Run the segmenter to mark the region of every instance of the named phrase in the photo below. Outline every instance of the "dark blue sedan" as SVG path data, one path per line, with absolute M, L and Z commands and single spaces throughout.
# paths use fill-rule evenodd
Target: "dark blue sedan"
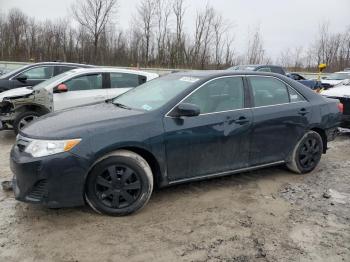
M 221 176 L 276 165 L 285 165 L 295 173 L 307 173 L 315 169 L 327 147 L 327 142 L 334 138 L 341 118 L 339 101 L 320 96 L 308 88 L 285 76 L 270 73 L 229 71 L 193 72 L 171 74 L 149 82 L 105 103 L 49 114 L 31 124 L 20 133 L 11 153 L 11 167 L 14 174 L 13 183 L 17 200 L 33 203 L 38 203 L 51 207 L 65 207 L 82 205 L 86 202 L 96 211 L 111 215 L 126 215 L 141 209 L 149 201 L 154 186 L 162 187 L 175 184 Z

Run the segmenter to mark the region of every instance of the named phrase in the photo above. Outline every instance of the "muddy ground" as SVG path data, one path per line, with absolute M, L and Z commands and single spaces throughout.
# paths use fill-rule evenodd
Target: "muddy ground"
M 15 201 L 11 192 L 0 191 L 0 261 L 328 261 L 350 261 L 350 134 L 344 134 L 330 144 L 330 150 L 323 158 L 317 170 L 310 174 L 303 176 L 293 174 L 282 168 L 273 168 L 201 182 L 182 185 L 156 191 L 145 209 L 132 216 L 120 218 L 107 217 L 96 214 L 86 207 L 68 209 L 52 210 Z M 9 132 L 0 132 L 0 181 L 10 179 L 11 175 L 8 163 L 9 151 L 15 137 Z

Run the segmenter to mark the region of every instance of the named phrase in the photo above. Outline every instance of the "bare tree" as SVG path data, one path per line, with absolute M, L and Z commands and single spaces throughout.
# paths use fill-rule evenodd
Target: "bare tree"
M 74 17 L 79 24 L 86 29 L 87 32 L 91 35 L 93 39 L 94 55 L 94 59 L 97 59 L 98 46 L 100 37 L 102 33 L 105 29 L 107 24 L 111 22 L 112 16 L 116 10 L 117 4 L 117 0 L 79 0 L 72 7 Z
M 155 0 L 142 0 L 139 5 L 137 9 L 138 13 L 138 22 L 140 25 L 142 29 L 143 61 L 147 67 L 147 64 L 148 66 L 150 56 L 151 48 L 152 34 L 155 22 L 156 4 Z
M 175 17 L 176 24 L 175 39 L 174 50 L 175 66 L 179 64 L 183 64 L 184 62 L 185 49 L 184 34 L 183 28 L 184 26 L 184 22 L 185 10 L 186 12 L 184 5 L 185 1 L 183 0 L 174 0 L 173 6 L 172 6 Z
M 263 44 L 261 34 L 259 26 L 255 31 L 250 37 L 248 41 L 247 59 L 247 63 L 252 64 L 258 64 L 263 62 L 265 57 L 265 51 L 263 47 Z
M 167 37 L 169 33 L 170 28 L 169 27 L 169 22 L 171 11 L 171 4 L 169 0 L 155 0 L 155 5 L 156 9 L 155 14 L 157 22 L 157 30 L 156 35 L 157 47 L 158 65 L 164 65 L 165 63 L 166 47 L 166 43 Z

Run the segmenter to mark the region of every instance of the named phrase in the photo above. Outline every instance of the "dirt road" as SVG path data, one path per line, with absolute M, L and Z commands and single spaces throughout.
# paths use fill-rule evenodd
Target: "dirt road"
M 115 218 L 98 215 L 86 207 L 70 209 L 51 210 L 15 201 L 11 193 L 0 190 L 0 261 L 328 261 L 350 261 L 350 135 L 343 135 L 330 144 L 331 148 L 315 172 L 304 176 L 292 174 L 283 168 L 273 168 L 196 183 L 183 185 L 155 191 L 149 204 L 140 212 L 129 217 Z M 9 151 L 15 137 L 9 132 L 0 132 L 0 181 L 10 179 L 11 175 L 8 164 Z

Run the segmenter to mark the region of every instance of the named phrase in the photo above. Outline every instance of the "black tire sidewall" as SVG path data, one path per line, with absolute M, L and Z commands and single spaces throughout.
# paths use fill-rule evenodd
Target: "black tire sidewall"
M 92 170 L 88 176 L 86 182 L 86 196 L 87 200 L 92 207 L 97 211 L 104 214 L 115 216 L 122 216 L 127 215 L 133 213 L 142 208 L 149 199 L 151 193 L 153 188 L 151 182 L 144 169 L 139 162 L 132 158 L 127 157 L 123 156 L 112 156 L 98 163 Z M 141 191 L 140 195 L 136 201 L 131 205 L 127 207 L 119 209 L 115 209 L 108 207 L 101 203 L 97 196 L 96 196 L 94 187 L 96 182 L 97 176 L 106 170 L 106 167 L 118 164 L 130 167 L 132 169 L 137 173 L 141 181 Z
M 15 133 L 17 134 L 19 131 L 19 126 L 18 126 L 20 122 L 24 117 L 33 116 L 39 117 L 41 116 L 38 112 L 34 111 L 27 111 L 29 112 L 24 112 L 18 115 L 15 120 L 13 125 Z
M 298 144 L 298 147 L 296 151 L 295 158 L 294 160 L 297 167 L 301 174 L 303 174 L 308 173 L 312 171 L 316 168 L 320 161 L 323 153 L 323 142 L 321 136 L 317 133 L 312 131 L 308 133 L 307 133 Z M 301 148 L 306 140 L 307 140 L 312 137 L 317 139 L 320 149 L 320 153 L 316 162 L 313 167 L 309 168 L 303 168 L 300 163 L 299 159 L 299 155 Z

